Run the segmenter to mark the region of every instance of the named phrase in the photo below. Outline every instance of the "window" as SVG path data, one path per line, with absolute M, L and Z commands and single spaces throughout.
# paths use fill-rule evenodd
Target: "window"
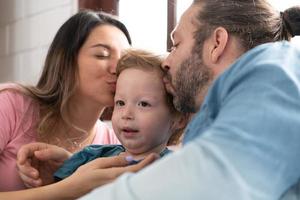
M 161 53 L 166 53 L 167 27 L 167 0 L 119 0 L 119 16 L 121 21 L 125 23 L 132 37 L 133 47 L 140 48 L 144 48 L 154 52 Z
M 177 0 L 177 10 L 176 8 L 177 16 L 177 22 L 179 21 L 180 17 L 187 8 L 192 4 L 193 0 Z
M 121 20 L 125 23 L 132 37 L 133 43 L 133 47 L 142 48 L 148 49 L 148 50 L 163 54 L 165 53 L 167 49 L 168 29 L 173 29 L 182 14 L 191 4 L 193 0 L 154 0 L 150 1 L 146 0 L 119 0 L 119 16 Z M 168 27 L 168 3 L 175 5 L 171 5 L 171 9 L 175 9 L 174 18 L 175 22 L 169 18 L 171 25 Z

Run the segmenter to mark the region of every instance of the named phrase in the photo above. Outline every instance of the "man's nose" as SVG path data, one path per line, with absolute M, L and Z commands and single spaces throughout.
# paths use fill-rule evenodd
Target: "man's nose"
M 166 58 L 162 63 L 161 66 L 164 71 L 167 72 L 170 70 L 170 67 Z

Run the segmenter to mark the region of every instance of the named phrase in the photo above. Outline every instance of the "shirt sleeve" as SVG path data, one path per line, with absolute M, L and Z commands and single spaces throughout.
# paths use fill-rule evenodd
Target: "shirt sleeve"
M 300 119 L 299 115 L 300 110 L 299 78 L 289 77 L 289 73 L 294 74 L 273 65 L 272 63 L 261 63 L 245 71 L 238 69 L 238 73 L 230 74 L 235 80 L 221 79 L 215 83 L 207 98 L 216 108 L 215 112 L 200 113 L 210 124 L 201 134 L 197 128 L 201 123 L 196 116 L 191 125 L 191 131 L 197 135 L 180 150 L 158 161 L 136 174 L 125 174 L 113 183 L 96 189 L 89 194 L 81 198 L 82 200 L 101 198 L 109 200 L 126 199 L 161 200 L 170 199 L 174 200 L 191 199 L 260 200 L 269 200 L 280 199 L 284 192 L 297 182 L 300 176 L 300 144 Z M 287 67 L 290 63 L 285 63 Z
M 16 117 L 13 103 L 13 99 L 11 95 L 11 92 L 5 90 L 0 92 L 0 154 L 4 149 L 6 145 L 7 145 L 11 138 L 13 133 L 16 121 Z

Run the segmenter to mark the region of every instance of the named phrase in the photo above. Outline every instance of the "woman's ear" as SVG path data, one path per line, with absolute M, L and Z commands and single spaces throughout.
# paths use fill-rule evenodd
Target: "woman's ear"
M 224 52 L 228 42 L 229 37 L 228 33 L 226 29 L 222 27 L 217 27 L 213 32 L 211 36 L 211 40 L 210 57 L 210 62 L 214 64 L 217 63 L 222 56 Z

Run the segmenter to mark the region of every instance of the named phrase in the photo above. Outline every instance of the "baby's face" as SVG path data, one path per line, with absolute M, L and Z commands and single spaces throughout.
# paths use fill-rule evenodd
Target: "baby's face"
M 164 148 L 171 134 L 170 128 L 172 124 L 172 114 L 166 102 L 166 94 L 161 75 L 156 71 L 145 71 L 138 69 L 130 68 L 132 69 L 125 69 L 119 76 L 117 81 L 115 98 L 114 99 L 115 105 L 112 118 L 112 122 L 114 130 L 118 138 L 127 151 L 133 154 L 143 154 L 151 152 L 158 152 L 163 148 Z

